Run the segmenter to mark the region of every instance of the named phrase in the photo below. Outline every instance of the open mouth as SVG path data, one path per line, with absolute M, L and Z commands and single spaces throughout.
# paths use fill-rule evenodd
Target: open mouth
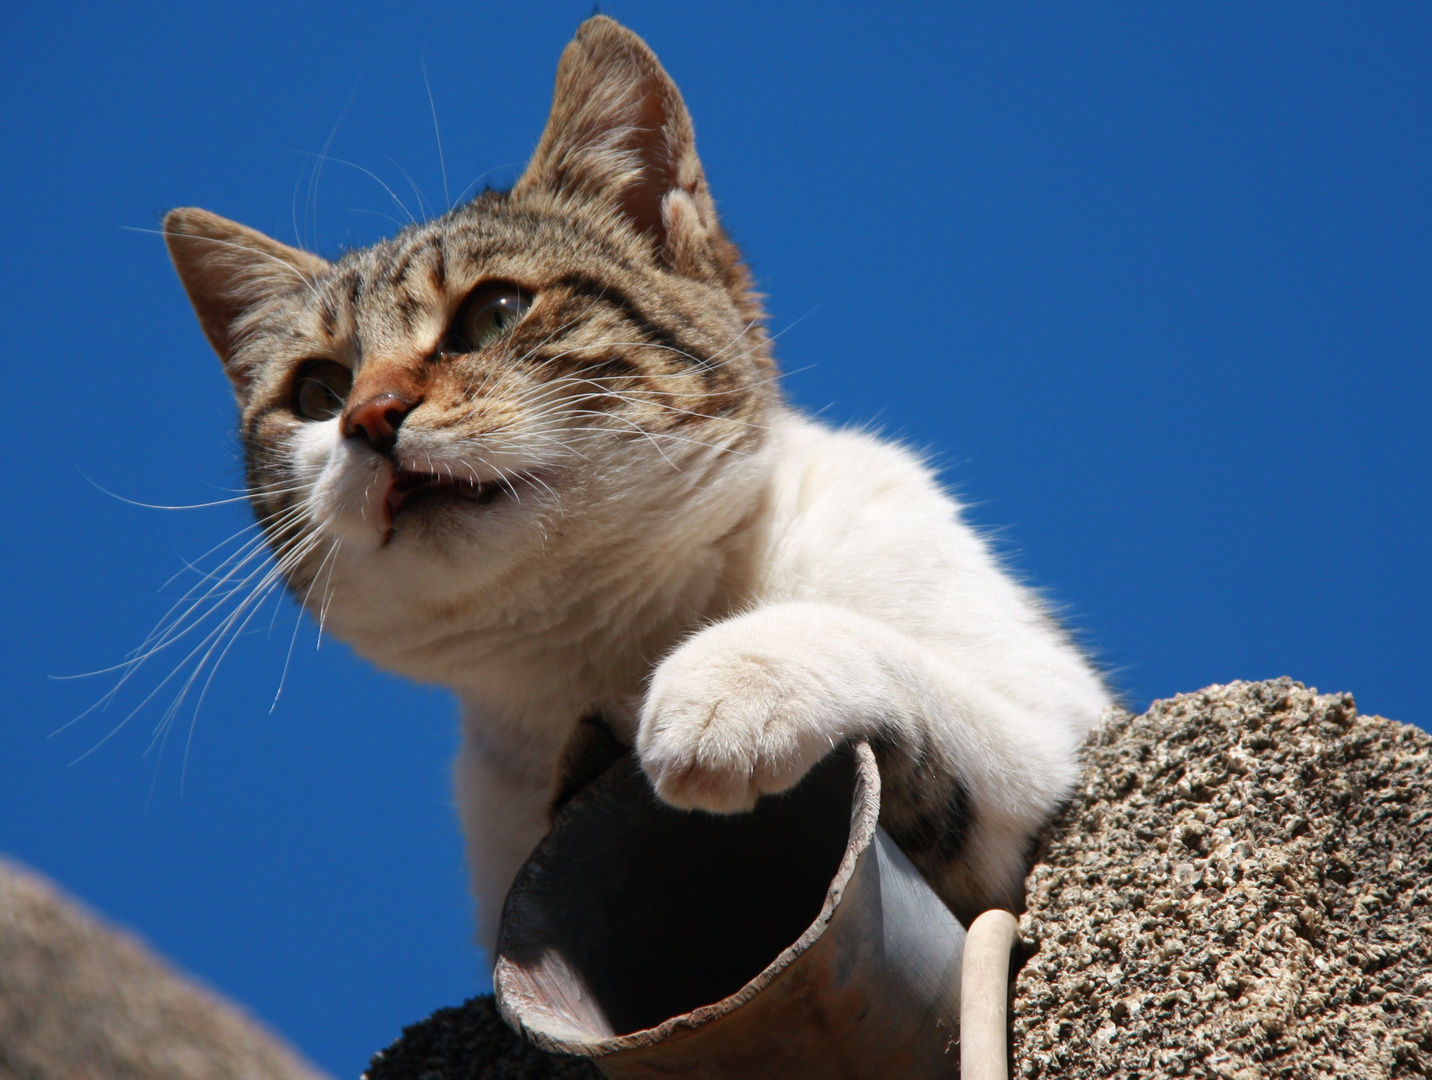
M 512 492 L 512 483 L 508 480 L 481 481 L 402 469 L 393 478 L 384 499 L 386 514 L 385 540 L 391 535 L 392 527 L 400 512 L 413 503 L 437 498 L 458 499 L 483 507 Z

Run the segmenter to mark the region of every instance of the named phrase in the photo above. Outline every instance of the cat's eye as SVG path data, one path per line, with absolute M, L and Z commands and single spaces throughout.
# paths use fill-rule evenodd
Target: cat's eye
M 524 316 L 532 303 L 533 296 L 513 284 L 498 284 L 483 287 L 473 293 L 463 305 L 453 323 L 443 347 L 444 353 L 457 354 L 477 351 L 507 334 Z
M 346 367 L 330 360 L 308 360 L 299 369 L 294 383 L 292 407 L 295 414 L 304 420 L 321 421 L 330 419 L 341 413 L 353 382 L 352 372 Z

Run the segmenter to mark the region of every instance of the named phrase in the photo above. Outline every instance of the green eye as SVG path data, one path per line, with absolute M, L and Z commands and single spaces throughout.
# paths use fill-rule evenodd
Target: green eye
M 475 352 L 504 336 L 521 320 L 531 306 L 532 297 L 516 286 L 502 284 L 480 288 L 466 301 L 454 322 L 443 351 L 450 353 Z
M 333 418 L 341 412 L 352 385 L 352 372 L 346 367 L 330 360 L 309 360 L 300 366 L 294 384 L 292 406 L 294 413 L 301 418 L 310 421 L 323 421 Z

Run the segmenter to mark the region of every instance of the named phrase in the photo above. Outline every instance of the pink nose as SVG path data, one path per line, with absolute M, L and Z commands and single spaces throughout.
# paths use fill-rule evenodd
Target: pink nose
M 416 402 L 400 394 L 388 391 L 346 409 L 342 419 L 342 429 L 345 436 L 352 437 L 363 436 L 375 450 L 385 454 L 391 451 L 396 442 L 398 429 L 409 412 L 416 406 Z

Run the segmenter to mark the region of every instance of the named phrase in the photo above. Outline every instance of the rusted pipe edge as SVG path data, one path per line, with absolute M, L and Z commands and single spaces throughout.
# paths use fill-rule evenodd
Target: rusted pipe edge
M 970 927 L 965 941 L 962 970 L 960 1032 L 961 1080 L 1008 1080 L 1009 985 L 1012 953 L 1018 943 L 1018 921 L 1009 911 L 991 909 L 980 915 Z
M 560 1037 L 526 1024 L 515 1006 L 524 1000 L 513 962 L 500 954 L 494 972 L 497 1005 L 504 1019 L 529 1042 L 547 1051 L 598 1059 L 622 1051 L 640 1050 L 717 1022 L 750 1001 L 789 968 L 824 935 L 855 873 L 857 863 L 874 841 L 878 825 L 881 780 L 875 755 L 867 740 L 862 738 L 851 741 L 856 768 L 856 790 L 846 850 L 816 919 L 793 944 L 786 947 L 769 965 L 740 989 L 720 1001 L 668 1019 L 653 1028 L 601 1038 Z M 580 793 L 558 816 L 579 812 L 588 792 Z M 545 840 L 538 846 L 536 859 L 550 841 Z

